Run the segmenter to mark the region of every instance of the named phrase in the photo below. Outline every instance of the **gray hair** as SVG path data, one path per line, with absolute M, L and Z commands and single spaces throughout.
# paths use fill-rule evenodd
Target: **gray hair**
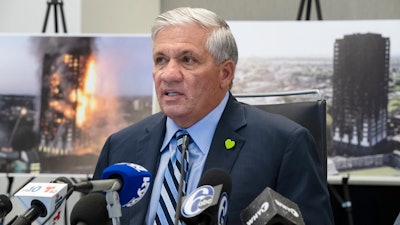
M 229 59 L 233 60 L 235 64 L 237 64 L 238 58 L 238 51 L 235 39 L 226 21 L 213 12 L 202 8 L 197 8 L 181 7 L 163 13 L 156 18 L 151 30 L 151 37 L 153 41 L 159 32 L 165 27 L 173 25 L 196 24 L 200 25 L 210 32 L 210 34 L 206 42 L 206 46 L 205 47 L 215 59 L 217 64 L 219 64 Z

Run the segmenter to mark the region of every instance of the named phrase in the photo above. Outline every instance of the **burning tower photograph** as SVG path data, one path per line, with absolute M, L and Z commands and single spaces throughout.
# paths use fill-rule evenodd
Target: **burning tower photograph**
M 93 93 L 93 87 L 90 86 L 94 79 L 91 68 L 93 61 L 92 54 L 93 38 L 87 37 L 80 38 L 71 38 L 57 39 L 62 46 L 54 49 L 58 51 L 43 54 L 43 64 L 40 111 L 40 140 L 39 151 L 48 155 L 65 155 L 70 154 L 81 148 L 85 148 L 89 141 L 85 138 L 83 126 L 85 110 L 89 110 L 94 103 L 94 99 L 89 99 Z M 45 38 L 41 41 L 49 42 Z
M 0 36 L 4 45 L 0 45 L 1 54 L 5 54 L 3 64 L 0 68 L 0 87 L 0 114 L 5 115 L 0 122 L 0 171 L 9 172 L 48 173 L 91 173 L 106 138 L 114 132 L 135 122 L 151 114 L 152 108 L 151 44 L 149 36 Z M 15 59 L 10 59 L 9 55 L 14 55 Z

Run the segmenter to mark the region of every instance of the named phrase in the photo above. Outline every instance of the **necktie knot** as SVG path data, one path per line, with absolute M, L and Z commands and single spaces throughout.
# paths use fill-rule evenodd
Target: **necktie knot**
M 187 149 L 189 142 L 189 135 L 187 131 L 185 130 L 178 130 L 175 135 L 175 137 L 177 141 L 177 146 L 178 150 L 182 153 L 182 150 Z
M 188 134 L 187 130 L 183 130 L 182 129 L 178 130 L 175 134 L 175 137 L 178 139 L 182 137 L 184 135 L 188 135 Z

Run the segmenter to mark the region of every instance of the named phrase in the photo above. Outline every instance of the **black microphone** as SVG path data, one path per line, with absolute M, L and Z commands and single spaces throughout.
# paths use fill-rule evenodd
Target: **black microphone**
M 275 191 L 268 187 L 252 201 L 249 206 L 244 209 L 240 215 L 242 223 L 246 225 L 303 225 L 305 224 L 298 205 Z
M 11 211 L 13 207 L 10 198 L 3 194 L 1 194 L 0 197 L 0 218 L 4 218 L 10 211 L 11 213 Z
M 72 225 L 107 225 L 111 221 L 108 216 L 106 200 L 104 194 L 96 192 L 88 194 L 84 196 L 76 202 L 71 212 L 70 220 Z
M 22 215 L 18 217 L 17 218 L 12 224 L 13 225 L 29 225 L 39 217 L 45 217 L 48 213 L 46 209 L 46 206 L 41 201 L 34 199 L 31 203 L 31 207 Z
M 215 225 L 213 224 L 223 225 L 227 223 L 228 199 L 231 193 L 232 183 L 230 175 L 222 169 L 214 168 L 205 172 L 199 182 L 198 187 L 190 194 L 184 197 L 181 210 L 181 219 L 188 225 Z
M 75 187 L 73 183 L 70 178 L 64 177 L 58 177 L 53 180 L 49 182 L 52 183 L 62 183 L 67 184 L 67 192 L 63 200 L 67 199 L 72 195 L 75 190 Z

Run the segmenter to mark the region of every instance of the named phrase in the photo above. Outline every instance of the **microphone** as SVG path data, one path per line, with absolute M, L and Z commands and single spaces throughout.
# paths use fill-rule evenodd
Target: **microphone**
M 89 190 L 93 192 L 98 191 L 106 191 L 104 192 L 118 191 L 121 207 L 131 207 L 144 197 L 149 187 L 152 177 L 151 173 L 149 172 L 143 167 L 139 165 L 131 163 L 118 163 L 105 168 L 102 174 L 102 180 L 95 180 L 79 183 L 75 185 L 75 191 L 85 191 Z
M 66 177 L 58 177 L 53 180 L 49 182 L 52 183 L 62 183 L 67 184 L 67 193 L 64 198 L 63 200 L 65 200 L 69 198 L 73 193 L 75 189 L 75 188 L 71 180 L 72 179 L 70 179 Z
M 206 171 L 200 180 L 197 188 L 190 194 L 184 197 L 181 210 L 181 219 L 188 225 L 215 225 L 213 224 L 223 225 L 227 223 L 228 199 L 230 195 L 232 186 L 231 177 L 223 169 L 214 168 Z
M 107 205 L 105 197 L 103 193 L 93 192 L 95 193 L 90 193 L 84 196 L 76 202 L 71 212 L 70 219 L 72 225 L 105 225 L 109 224 L 110 218 L 109 220 L 107 209 Z
M 0 218 L 4 218 L 7 214 L 11 212 L 11 211 L 13 207 L 10 198 L 3 194 L 1 194 L 0 197 Z
M 37 219 L 40 224 L 47 222 L 46 224 L 53 225 L 58 224 L 62 225 L 63 223 L 65 203 L 63 200 L 67 193 L 67 184 L 63 183 L 29 183 L 22 188 L 15 195 L 20 201 L 24 207 L 28 209 L 24 214 L 17 217 L 11 225 L 29 225 Z M 47 220 L 48 217 L 52 217 L 51 218 Z
M 242 223 L 246 225 L 303 225 L 305 224 L 299 208 L 296 203 L 295 203 L 268 187 L 250 203 L 250 205 L 245 208 L 240 215 Z
M 399 213 L 393 225 L 400 225 L 400 213 Z
M 56 207 L 42 223 L 41 225 L 46 224 L 53 216 L 58 210 L 58 207 L 62 205 L 61 204 L 62 202 L 70 197 L 74 191 L 74 187 L 71 180 L 69 178 L 65 177 L 58 177 L 53 180 L 49 182 L 52 183 L 63 183 L 67 184 L 67 191 L 66 195 L 62 197 L 59 201 L 59 203 Z M 66 217 L 63 218 L 66 219 Z

